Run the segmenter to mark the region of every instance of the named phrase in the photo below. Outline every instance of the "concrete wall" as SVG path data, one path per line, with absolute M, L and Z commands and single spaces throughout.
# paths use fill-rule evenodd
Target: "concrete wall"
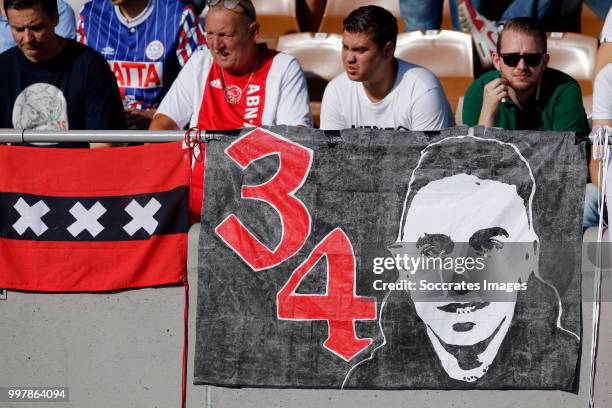
M 41 294 L 9 291 L 6 300 L 0 300 L 0 386 L 69 386 L 71 401 L 66 403 L 0 403 L 0 407 L 27 408 L 31 407 L 76 408 L 180 407 L 182 339 L 182 324 L 184 293 L 182 286 L 98 294 Z M 592 303 L 583 303 L 584 327 L 582 364 L 579 395 L 547 391 L 446 391 L 360 391 L 228 389 L 192 385 L 197 270 L 196 265 L 197 228 L 190 231 L 189 278 L 192 285 L 189 300 L 192 312 L 189 320 L 188 407 L 216 408 L 337 407 L 457 407 L 528 407 L 541 408 L 586 407 L 588 392 Z M 602 319 L 596 388 L 596 405 L 603 408 L 612 406 L 612 304 L 605 301 L 602 305 Z M 584 265 L 583 298 L 592 298 L 593 276 L 592 267 Z M 612 286 L 607 273 L 603 288 L 609 294 Z

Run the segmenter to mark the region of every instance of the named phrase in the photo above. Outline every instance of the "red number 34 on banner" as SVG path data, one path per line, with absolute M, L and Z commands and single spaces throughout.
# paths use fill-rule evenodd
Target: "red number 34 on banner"
M 307 207 L 294 195 L 304 183 L 310 171 L 314 151 L 266 130 L 256 129 L 239 138 L 226 149 L 225 153 L 244 170 L 255 161 L 271 155 L 278 155 L 279 166 L 275 174 L 264 183 L 253 186 L 241 186 L 241 198 L 262 201 L 271 206 L 279 215 L 282 228 L 280 240 L 274 249 L 269 248 L 255 237 L 235 214 L 231 214 L 216 227 L 215 231 L 222 240 L 256 272 L 277 266 L 293 256 L 303 247 L 311 232 L 311 217 Z M 348 362 L 372 343 L 372 338 L 357 338 L 354 322 L 358 320 L 374 320 L 376 316 L 376 304 L 374 300 L 356 295 L 356 264 L 353 248 L 349 238 L 341 228 L 336 228 L 318 243 L 308 257 L 292 274 L 277 296 L 278 318 L 286 320 L 325 320 L 328 324 L 328 337 L 322 346 Z M 299 294 L 295 292 L 302 280 L 322 258 L 326 259 L 327 278 L 326 293 L 322 295 Z

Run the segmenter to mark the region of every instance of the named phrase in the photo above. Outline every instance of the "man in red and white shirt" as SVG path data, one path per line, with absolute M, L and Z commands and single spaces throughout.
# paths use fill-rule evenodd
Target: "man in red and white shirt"
M 274 51 L 256 43 L 259 27 L 254 6 L 250 0 L 227 1 L 223 0 L 210 0 L 205 22 L 206 37 L 209 49 L 196 52 L 184 67 L 160 105 L 150 126 L 150 130 L 178 130 L 187 126 L 210 130 L 223 130 L 265 125 L 279 125 L 312 126 L 312 122 L 306 80 L 298 62 L 294 57 Z M 204 168 L 202 162 L 195 162 L 193 171 L 190 204 L 191 218 L 199 220 L 202 205 Z

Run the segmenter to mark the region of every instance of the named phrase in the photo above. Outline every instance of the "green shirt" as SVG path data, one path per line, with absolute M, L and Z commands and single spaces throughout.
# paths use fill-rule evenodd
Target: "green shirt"
M 572 77 L 558 70 L 547 68 L 544 72 L 532 101 L 524 110 L 517 107 L 509 98 L 501 103 L 493 125 L 508 130 L 540 130 L 588 132 L 589 127 L 583 105 L 580 86 Z M 500 71 L 492 70 L 483 75 L 472 83 L 466 92 L 464 99 L 462 119 L 465 125 L 474 126 L 478 124 L 483 98 L 484 86 L 491 81 L 500 77 Z

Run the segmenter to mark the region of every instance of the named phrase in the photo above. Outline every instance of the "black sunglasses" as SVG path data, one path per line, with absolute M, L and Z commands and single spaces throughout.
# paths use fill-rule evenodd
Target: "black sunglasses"
M 504 53 L 500 54 L 503 61 L 507 66 L 514 67 L 518 65 L 521 59 L 525 60 L 525 64 L 531 67 L 536 67 L 541 63 L 544 53 L 529 53 L 525 54 L 515 53 Z

